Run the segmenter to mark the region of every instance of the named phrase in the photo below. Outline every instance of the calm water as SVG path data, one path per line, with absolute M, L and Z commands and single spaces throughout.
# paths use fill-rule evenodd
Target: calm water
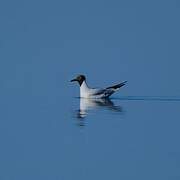
M 1 1 L 0 10 L 1 33 L 0 42 L 0 180 L 7 180 L 75 180 L 110 179 L 117 180 L 121 179 L 126 180 L 175 180 L 180 179 L 180 145 L 179 141 L 180 133 L 180 93 L 179 72 L 180 26 L 179 21 L 180 13 L 179 9 L 180 5 L 177 1 L 157 1 L 145 2 L 140 0 L 136 1 L 91 1 L 87 2 L 81 1 L 41 1 L 41 0 L 25 2 L 20 1 Z M 73 77 L 80 73 L 86 74 L 88 83 L 94 87 L 106 87 L 122 81 L 129 81 L 125 86 L 109 100 L 90 100 L 78 98 L 79 94 L 79 85 L 69 82 Z
M 0 136 L 1 148 L 0 153 L 1 179 L 117 179 L 121 178 L 126 179 L 178 179 L 180 176 L 180 147 L 179 140 L 180 134 L 179 127 L 180 123 L 179 120 L 180 114 L 179 110 L 180 102 L 178 99 L 171 99 L 164 97 L 141 97 L 136 97 L 122 96 L 120 92 L 110 100 L 89 100 L 77 98 L 78 92 L 72 92 L 77 88 L 67 82 L 65 88 L 67 90 L 62 90 L 58 83 L 47 83 L 49 89 L 41 84 L 42 89 L 36 89 L 38 83 L 35 79 L 34 91 L 24 87 L 7 88 L 1 97 L 1 107 Z M 122 89 L 122 95 L 128 89 L 128 85 Z

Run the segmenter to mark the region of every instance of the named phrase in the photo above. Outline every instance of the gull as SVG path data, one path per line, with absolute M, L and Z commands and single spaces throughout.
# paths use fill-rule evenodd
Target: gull
M 107 98 L 117 91 L 118 90 L 123 86 L 125 85 L 127 81 L 125 81 L 121 83 L 105 88 L 91 88 L 87 85 L 86 80 L 86 79 L 85 75 L 78 75 L 76 78 L 71 80 L 71 82 L 77 81 L 79 83 L 80 87 L 80 97 L 83 98 Z

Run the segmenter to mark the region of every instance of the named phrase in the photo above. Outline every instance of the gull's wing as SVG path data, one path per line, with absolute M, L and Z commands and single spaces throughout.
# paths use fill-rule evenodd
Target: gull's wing
M 93 95 L 100 95 L 104 93 L 105 93 L 106 89 L 93 89 L 92 94 Z
M 104 89 L 100 89 L 94 88 L 95 89 L 90 89 L 90 93 L 92 97 L 93 96 L 99 98 L 106 98 L 108 97 L 118 90 L 119 90 L 119 88 L 125 85 L 127 81 L 125 81 L 119 84 L 117 84 L 113 86 L 108 87 Z
M 104 89 L 96 89 L 96 91 L 94 93 L 95 96 L 99 96 L 98 95 L 102 97 L 108 97 L 118 90 L 123 86 L 125 85 L 127 81 L 126 81 L 122 82 L 122 83 L 111 86 Z
M 114 90 L 110 89 L 94 89 L 93 93 L 92 91 L 92 96 L 99 98 L 105 98 L 110 96 L 111 94 L 115 92 Z
M 117 90 L 121 87 L 125 85 L 127 82 L 128 81 L 125 81 L 119 84 L 117 84 L 113 86 L 108 87 L 105 89 L 111 89 L 116 91 Z

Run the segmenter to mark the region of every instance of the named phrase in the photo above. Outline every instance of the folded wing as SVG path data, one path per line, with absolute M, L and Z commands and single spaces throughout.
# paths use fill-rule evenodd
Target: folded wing
M 125 81 L 119 84 L 116 84 L 116 85 L 108 87 L 104 89 L 94 89 L 92 90 L 92 94 L 94 97 L 101 98 L 107 98 L 108 97 L 118 90 L 120 90 L 118 89 L 125 85 L 127 81 Z
M 115 90 L 115 91 L 119 89 L 119 88 L 123 86 L 128 82 L 126 81 L 122 82 L 122 83 L 112 86 L 106 88 L 107 90 L 110 89 Z

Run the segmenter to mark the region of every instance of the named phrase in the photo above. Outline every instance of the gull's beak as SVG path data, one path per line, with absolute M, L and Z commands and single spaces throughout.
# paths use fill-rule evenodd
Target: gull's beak
M 73 82 L 78 80 L 77 79 L 73 79 L 69 82 Z

